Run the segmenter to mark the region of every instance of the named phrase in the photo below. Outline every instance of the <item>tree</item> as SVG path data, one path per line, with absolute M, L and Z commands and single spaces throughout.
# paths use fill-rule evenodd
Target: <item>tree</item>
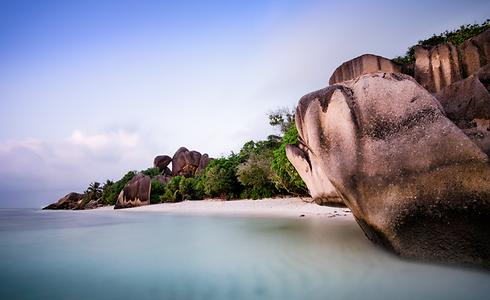
M 97 201 L 102 198 L 103 192 L 103 190 L 99 182 L 92 182 L 84 192 L 84 198 L 83 203 L 87 203 L 93 200 Z
M 283 136 L 280 147 L 274 150 L 271 167 L 274 173 L 273 180 L 277 189 L 284 190 L 291 194 L 300 195 L 304 195 L 308 192 L 305 184 L 293 166 L 289 161 L 286 155 L 286 145 L 291 144 L 299 144 L 298 132 L 294 122 L 293 122 Z
M 145 175 L 150 176 L 152 178 L 158 175 L 161 175 L 161 173 L 159 169 L 157 168 L 149 168 L 140 172 L 144 174 Z
M 238 166 L 237 175 L 238 180 L 245 188 L 241 195 L 241 198 L 249 198 L 256 199 L 270 197 L 278 193 L 273 181 L 272 182 L 273 172 L 271 168 L 272 153 L 272 149 L 268 149 L 259 154 L 260 153 L 252 153 L 246 161 Z
M 269 111 L 268 117 L 269 115 L 269 124 L 274 127 L 278 127 L 279 128 L 281 133 L 284 134 L 288 129 L 294 121 L 294 109 L 290 109 L 285 107 L 283 107 L 270 112 Z
M 237 179 L 236 174 L 237 168 L 240 162 L 240 156 L 233 153 L 229 157 L 214 159 L 207 167 L 203 175 L 204 177 L 204 191 L 207 196 L 212 197 L 220 197 L 228 199 L 238 198 L 243 189 L 243 187 Z

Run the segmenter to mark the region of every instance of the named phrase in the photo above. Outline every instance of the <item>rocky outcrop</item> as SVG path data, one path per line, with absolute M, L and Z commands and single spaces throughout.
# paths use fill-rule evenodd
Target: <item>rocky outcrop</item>
M 60 199 L 55 203 L 49 205 L 43 208 L 45 210 L 61 210 L 59 209 L 68 210 L 72 210 L 77 209 L 82 205 L 83 201 L 84 195 L 79 193 L 71 192 Z
M 173 178 L 169 175 L 158 175 L 153 178 L 153 179 L 163 184 L 166 184 Z
M 160 155 L 154 158 L 154 168 L 158 168 L 160 172 L 161 172 L 167 175 L 171 175 L 171 171 L 168 167 L 168 165 L 172 162 L 172 158 L 166 155 Z
M 450 85 L 437 94 L 436 97 L 442 105 L 449 119 L 450 119 L 470 137 L 487 155 L 490 155 L 490 65 L 486 65 L 477 72 L 466 79 L 456 82 Z
M 196 151 L 189 151 L 186 147 L 182 147 L 177 150 L 172 159 L 172 176 L 194 176 L 198 170 L 202 170 L 206 167 L 210 160 L 207 154 L 202 155 Z
M 208 165 L 212 159 L 207 155 L 209 154 L 203 154 L 200 159 L 200 161 L 197 169 L 196 170 L 196 174 L 200 174 Z
M 421 46 L 415 47 L 415 60 L 414 77 L 422 86 L 432 93 L 438 93 L 443 89 L 453 83 L 472 75 L 482 67 L 490 62 L 490 29 L 464 42 L 460 47 L 456 47 L 451 43 L 445 43 L 429 48 Z
M 326 172 L 321 168 L 325 167 L 320 158 L 313 153 L 308 153 L 307 147 L 302 142 L 298 145 L 286 145 L 286 154 L 288 159 L 298 172 L 298 173 L 305 183 L 311 196 L 316 203 L 320 205 L 341 206 L 345 206 L 343 201 L 340 197 L 332 184 L 326 175 Z
M 150 204 L 151 182 L 151 177 L 146 175 L 139 173 L 131 179 L 124 187 L 120 193 L 117 200 L 116 204 L 114 208 L 116 209 L 134 207 Z
M 466 41 L 459 47 L 461 58 L 462 65 L 463 77 L 467 77 L 475 73 L 482 67 L 490 63 L 490 28 L 482 33 Z
M 403 256 L 429 260 L 466 264 L 475 264 L 490 267 L 490 167 L 487 156 L 453 123 L 446 117 L 439 102 L 412 78 L 403 74 L 373 73 L 339 85 L 334 85 L 305 96 L 301 99 L 296 112 L 296 122 L 302 146 L 291 146 L 288 151 L 290 155 L 305 161 L 301 163 L 293 162 L 300 173 L 310 173 L 313 179 L 318 176 L 318 183 L 333 188 L 352 212 L 368 238 Z
M 394 63 L 390 60 L 386 58 L 379 56 L 371 54 L 365 54 L 360 56 L 343 63 L 343 64 L 336 69 L 330 78 L 329 83 L 331 85 L 337 83 L 354 79 L 364 74 L 372 73 L 380 71 L 389 72 L 401 72 L 401 67 Z

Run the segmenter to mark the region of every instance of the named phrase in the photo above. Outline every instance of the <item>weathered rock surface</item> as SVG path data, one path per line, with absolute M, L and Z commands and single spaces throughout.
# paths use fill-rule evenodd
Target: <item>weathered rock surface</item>
M 308 162 L 294 165 L 310 166 L 312 177 L 321 172 L 318 182 L 333 187 L 350 209 L 368 238 L 403 256 L 436 261 L 465 264 L 474 264 L 490 267 L 490 175 L 488 157 L 461 130 L 444 115 L 441 105 L 434 97 L 410 77 L 402 74 L 374 73 L 340 85 L 334 85 L 305 96 L 300 100 L 296 115 L 296 123 L 303 146 L 294 148 L 294 157 L 301 157 Z M 304 174 L 308 170 L 297 170 Z
M 154 177 L 155 180 L 161 183 L 166 184 L 173 178 L 169 175 L 158 175 Z
M 154 158 L 154 167 L 159 169 L 159 170 L 165 174 L 170 175 L 171 173 L 170 168 L 169 170 L 168 165 L 172 162 L 172 158 L 166 155 L 160 155 Z
M 360 56 L 343 63 L 343 64 L 336 69 L 330 78 L 329 83 L 331 85 L 337 83 L 354 79 L 364 74 L 372 73 L 380 71 L 387 72 L 401 72 L 401 67 L 394 63 L 390 60 L 386 58 L 379 56 L 371 54 L 365 54 Z
M 305 145 L 301 143 L 300 145 L 286 145 L 286 154 L 288 159 L 296 169 L 306 185 L 311 196 L 316 203 L 320 205 L 328 205 L 345 206 L 343 201 L 338 194 L 326 175 L 326 172 L 322 169 L 325 165 L 321 162 L 321 158 L 317 157 L 314 153 L 308 153 Z
M 427 48 L 421 46 L 415 47 L 415 60 L 414 77 L 422 86 L 432 93 L 437 93 L 446 87 L 477 72 L 482 67 L 490 62 L 490 29 L 466 41 L 458 48 L 450 43 L 441 44 L 433 47 Z
M 124 208 L 135 207 L 150 204 L 151 182 L 151 177 L 146 175 L 139 173 L 131 179 L 125 186 L 120 193 L 116 202 L 115 209 Z
M 43 208 L 45 210 L 57 210 L 61 209 L 68 210 L 73 210 L 79 208 L 82 203 L 83 203 L 83 199 L 84 195 L 79 193 L 71 192 L 60 199 L 55 203 L 49 205 Z
M 186 147 L 182 147 L 177 150 L 172 159 L 172 176 L 191 176 L 195 175 L 197 171 L 205 168 L 209 162 L 209 156 L 206 154 L 202 155 L 196 151 L 189 151 Z
M 212 159 L 207 155 L 209 154 L 203 154 L 200 159 L 199 165 L 196 171 L 196 174 L 198 174 L 202 172 L 208 165 Z
M 486 65 L 474 74 L 463 80 L 454 83 L 450 85 L 437 94 L 436 97 L 442 105 L 448 117 L 460 128 L 488 155 L 490 155 L 490 65 Z
M 482 67 L 490 63 L 490 28 L 482 33 L 464 42 L 459 48 L 461 57 L 462 65 L 463 77 L 467 77 L 475 73 Z

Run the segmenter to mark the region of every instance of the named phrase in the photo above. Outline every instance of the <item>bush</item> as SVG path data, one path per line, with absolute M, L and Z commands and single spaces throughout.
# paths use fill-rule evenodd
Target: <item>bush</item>
M 160 196 L 160 201 L 163 202 L 175 202 L 182 201 L 182 196 L 180 192 L 179 185 L 180 187 L 180 181 L 185 177 L 181 176 L 175 176 L 165 185 L 165 189 L 163 195 Z
M 232 153 L 228 158 L 221 158 L 215 159 L 208 165 L 203 174 L 204 186 L 204 191 L 207 196 L 212 197 L 220 197 L 228 199 L 238 198 L 244 188 L 238 181 L 236 175 L 237 168 L 240 162 L 240 156 Z
M 250 155 L 246 162 L 239 165 L 237 169 L 237 176 L 238 180 L 245 188 L 241 195 L 241 198 L 249 198 L 256 199 L 270 197 L 278 193 L 278 192 L 272 180 L 273 174 L 271 167 L 272 154 L 272 150 L 269 149 L 259 154 L 254 153 Z
M 160 197 L 163 195 L 164 195 L 165 191 L 166 184 L 160 182 L 156 180 L 152 180 L 151 182 L 151 186 L 150 203 L 153 204 L 160 203 L 161 201 Z
M 140 172 L 144 174 L 145 175 L 150 176 L 152 178 L 158 175 L 161 175 L 161 173 L 159 169 L 157 168 L 149 168 Z
M 298 144 L 299 142 L 297 129 L 294 122 L 293 122 L 282 138 L 280 147 L 273 152 L 273 157 L 271 167 L 274 173 L 273 180 L 277 189 L 285 191 L 291 194 L 300 195 L 307 195 L 307 187 L 293 166 L 289 161 L 286 155 L 286 145 L 291 144 Z

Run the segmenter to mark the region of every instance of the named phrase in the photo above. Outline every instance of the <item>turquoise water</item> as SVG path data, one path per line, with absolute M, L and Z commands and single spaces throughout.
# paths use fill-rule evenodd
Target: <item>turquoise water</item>
M 161 213 L 110 211 L 82 211 L 0 210 L 0 299 L 235 299 L 485 299 L 490 299 L 490 273 L 468 269 L 417 263 L 402 260 L 372 245 L 353 222 L 332 222 L 328 220 L 266 218 L 177 216 Z

